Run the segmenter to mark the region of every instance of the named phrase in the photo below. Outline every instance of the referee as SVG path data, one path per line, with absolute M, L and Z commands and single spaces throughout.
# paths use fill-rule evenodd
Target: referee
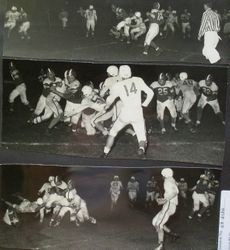
M 213 11 L 212 8 L 212 3 L 210 2 L 205 2 L 204 5 L 205 12 L 204 12 L 202 17 L 201 24 L 198 36 L 198 40 L 200 40 L 204 35 L 204 46 L 202 52 L 206 59 L 210 61 L 211 64 L 218 62 L 220 60 L 220 56 L 216 48 L 220 39 L 219 35 L 218 37 L 218 33 L 220 30 L 220 22 L 218 14 Z

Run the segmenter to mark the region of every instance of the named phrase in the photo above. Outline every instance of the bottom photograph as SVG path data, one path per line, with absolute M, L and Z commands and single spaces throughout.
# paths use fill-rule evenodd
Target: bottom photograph
M 95 167 L 77 166 L 73 167 L 47 166 L 23 166 L 0 166 L 0 193 L 1 197 L 0 210 L 1 221 L 0 226 L 0 249 L 66 249 L 70 250 L 81 249 L 132 249 L 177 250 L 217 250 L 220 190 L 219 186 L 221 172 L 219 168 L 208 169 L 165 166 L 145 168 Z

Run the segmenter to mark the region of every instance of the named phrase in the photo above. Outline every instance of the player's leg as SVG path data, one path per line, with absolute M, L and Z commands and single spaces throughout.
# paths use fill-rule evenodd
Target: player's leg
M 157 118 L 160 123 L 161 131 L 162 134 L 165 134 L 166 132 L 165 126 L 164 123 L 164 117 L 165 107 L 166 107 L 164 102 L 157 101 Z
M 219 103 L 217 99 L 216 100 L 210 101 L 209 104 L 212 108 L 214 112 L 218 117 L 222 124 L 225 125 L 225 121 L 224 118 L 223 113 L 220 109 Z
M 167 107 L 170 113 L 171 117 L 171 127 L 172 127 L 174 131 L 178 131 L 177 126 L 176 128 L 177 113 L 176 108 L 174 102 L 174 100 L 168 100 L 168 102 Z
M 124 34 L 126 38 L 127 42 L 127 44 L 130 44 L 130 27 L 127 25 L 125 25 L 124 28 Z
M 82 121 L 84 124 L 84 126 L 86 130 L 87 135 L 95 135 L 96 131 L 94 127 L 93 127 L 91 123 L 92 115 L 87 115 L 83 113 L 82 116 Z
M 27 98 L 26 89 L 26 88 L 25 84 L 23 84 L 19 86 L 21 88 L 19 89 L 21 102 L 26 106 L 27 106 L 30 111 L 33 111 L 34 110 L 31 106 Z
M 92 35 L 94 38 L 95 32 L 96 22 L 93 20 L 91 25 Z
M 98 129 L 98 130 L 102 132 L 103 135 L 108 135 L 108 129 L 103 126 L 103 122 L 112 118 L 114 114 L 114 110 L 113 107 L 110 111 L 106 112 L 102 111 L 103 112 L 98 112 L 92 119 L 91 121 L 92 125 Z
M 199 126 L 201 124 L 201 120 L 203 112 L 204 109 L 207 103 L 206 99 L 202 96 L 201 96 L 198 102 L 197 107 L 197 113 L 196 126 Z
M 30 123 L 37 124 L 38 124 L 49 119 L 53 114 L 52 110 L 46 105 L 45 107 L 44 114 L 36 117 L 30 121 L 32 122 Z
M 147 145 L 146 129 L 145 122 L 143 115 L 143 114 L 139 116 L 139 119 L 138 119 L 134 122 L 131 123 L 135 133 L 137 137 L 138 142 L 139 146 L 137 154 L 140 155 L 140 156 L 145 154 L 146 153 Z
M 198 195 L 195 191 L 192 196 L 193 202 L 193 208 L 190 214 L 189 214 L 188 218 L 191 219 L 194 217 L 195 213 L 199 211 L 200 207 L 200 200 L 199 193 Z
M 9 102 L 10 106 L 9 111 L 12 112 L 14 111 L 14 102 L 16 98 L 20 95 L 20 92 L 19 92 L 17 87 L 10 93 L 9 98 Z
M 30 39 L 30 37 L 28 33 L 28 32 L 30 28 L 30 22 L 29 21 L 25 23 L 25 25 L 24 34 L 27 39 Z
M 138 28 L 132 28 L 130 31 L 130 36 L 131 40 L 135 40 L 135 35 L 138 31 Z
M 202 208 L 198 210 L 198 214 L 196 215 L 200 218 L 203 217 L 204 213 L 205 213 L 209 206 L 209 201 L 207 197 L 205 196 L 207 195 L 201 194 L 199 196 L 199 200 L 203 207 Z
M 77 131 L 77 127 L 80 119 L 82 115 L 82 113 L 78 113 L 78 114 L 72 116 L 70 120 L 72 125 L 71 128 L 72 126 L 72 132 L 76 132 Z
M 109 130 L 109 134 L 107 139 L 106 144 L 104 148 L 104 152 L 103 157 L 106 157 L 109 153 L 110 152 L 112 147 L 114 144 L 114 142 L 115 138 L 120 131 L 127 125 L 128 125 L 128 124 L 120 120 L 119 117 L 118 118 L 113 125 L 110 131 Z
M 59 121 L 63 120 L 64 116 L 64 113 L 58 101 L 53 98 L 51 99 L 47 99 L 47 104 L 53 113 L 54 117 L 51 121 L 49 125 L 48 126 L 48 132 L 57 125 Z
M 153 28 L 154 28 L 152 24 L 151 24 L 145 38 L 144 45 L 144 49 L 143 54 L 147 55 L 148 53 L 151 42 L 154 37 L 154 32 Z
M 46 106 L 46 97 L 42 95 L 41 95 L 39 99 L 35 109 L 34 111 L 34 115 L 38 116 L 39 115 L 43 112 Z
M 88 39 L 90 30 L 90 25 L 91 25 L 89 20 L 86 20 L 86 36 Z

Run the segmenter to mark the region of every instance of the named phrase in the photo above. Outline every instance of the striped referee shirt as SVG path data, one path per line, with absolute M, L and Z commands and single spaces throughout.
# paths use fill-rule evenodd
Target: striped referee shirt
M 218 14 L 215 12 L 210 8 L 204 12 L 202 17 L 201 24 L 199 32 L 198 37 L 202 37 L 207 31 L 214 31 L 218 32 L 220 29 L 220 22 Z

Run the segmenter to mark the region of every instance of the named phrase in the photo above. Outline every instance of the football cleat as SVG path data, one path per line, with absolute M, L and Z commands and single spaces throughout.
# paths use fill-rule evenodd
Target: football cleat
M 140 147 L 137 152 L 139 156 L 141 156 L 145 154 L 145 149 L 142 147 Z

